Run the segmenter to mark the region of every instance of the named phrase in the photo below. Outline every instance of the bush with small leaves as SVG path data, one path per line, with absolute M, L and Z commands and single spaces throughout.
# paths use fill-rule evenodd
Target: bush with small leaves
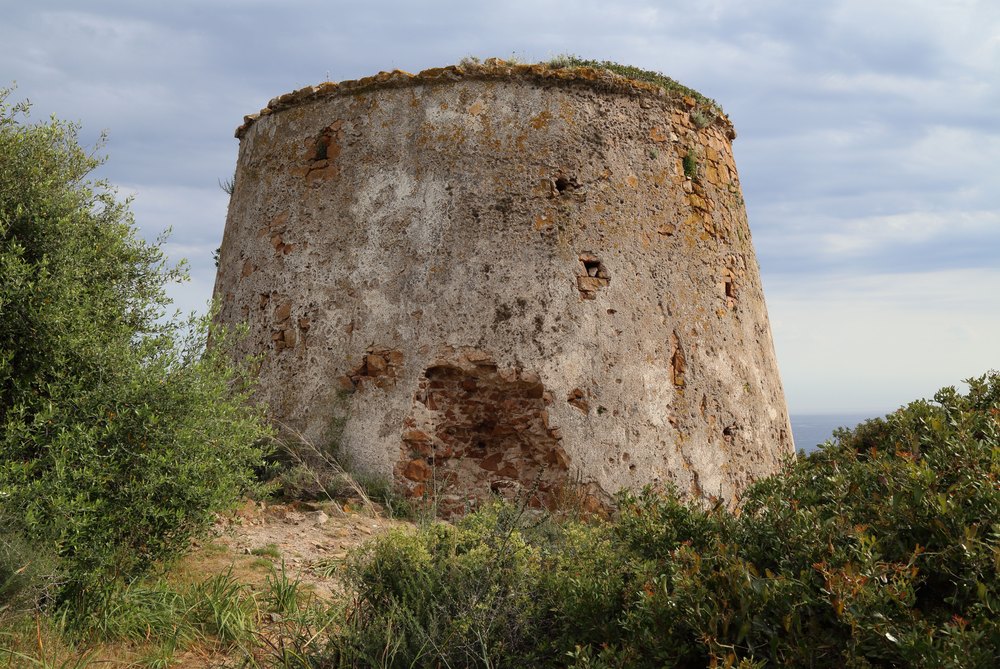
M 969 380 L 966 395 L 947 387 L 932 402 L 915 402 L 886 417 L 837 433 L 837 439 L 746 491 L 740 512 L 684 502 L 672 489 L 620 495 L 617 518 L 587 523 L 538 520 L 511 506 L 498 506 L 469 516 L 456 527 L 434 525 L 418 533 L 390 535 L 355 556 L 351 572 L 358 596 L 345 625 L 323 652 L 342 666 L 611 667 L 876 667 L 887 666 L 992 667 L 1000 655 L 1000 373 Z
M 235 365 L 227 353 L 227 333 L 212 332 L 213 346 L 206 349 L 208 320 L 168 318 L 165 286 L 184 277 L 183 268 L 168 266 L 160 244 L 140 239 L 127 204 L 120 202 L 106 183 L 87 179 L 99 162 L 77 143 L 77 126 L 56 120 L 33 124 L 27 122 L 28 104 L 7 105 L 5 91 L 0 92 L 0 499 L 12 532 L 60 557 L 64 580 L 63 599 L 133 578 L 186 549 L 191 536 L 205 529 L 216 511 L 230 504 L 253 483 L 253 469 L 261 460 L 261 440 L 269 436 L 259 411 L 247 402 L 251 388 L 248 370 Z

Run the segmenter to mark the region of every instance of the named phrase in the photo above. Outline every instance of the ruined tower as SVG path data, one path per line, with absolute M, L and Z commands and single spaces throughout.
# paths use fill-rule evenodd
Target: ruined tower
M 749 481 L 774 472 L 793 447 L 761 284 L 731 147 L 733 127 L 709 100 L 597 69 L 514 66 L 492 60 L 480 65 L 381 74 L 357 81 L 321 84 L 281 96 L 239 127 L 240 151 L 216 283 L 221 323 L 249 323 L 245 352 L 262 354 L 260 396 L 277 422 L 324 447 L 334 440 L 350 467 L 391 478 L 408 495 L 434 493 L 447 512 L 493 493 L 528 495 L 532 504 L 550 505 L 568 482 L 603 500 L 620 488 L 669 481 L 691 495 L 735 501 Z

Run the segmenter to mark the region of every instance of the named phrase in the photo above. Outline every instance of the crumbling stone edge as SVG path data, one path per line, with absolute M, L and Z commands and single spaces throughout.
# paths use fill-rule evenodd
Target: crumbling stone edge
M 314 86 L 309 86 L 272 98 L 259 113 L 244 116 L 244 123 L 236 129 L 235 136 L 240 139 L 259 118 L 307 103 L 342 95 L 353 95 L 371 90 L 423 85 L 445 84 L 460 80 L 516 79 L 533 81 L 543 85 L 568 86 L 586 86 L 604 93 L 674 101 L 694 112 L 704 105 L 694 98 L 679 91 L 671 91 L 653 83 L 632 79 L 601 68 L 583 67 L 564 67 L 554 68 L 546 64 L 513 64 L 494 57 L 481 62 L 426 69 L 416 74 L 400 70 L 386 71 L 364 78 L 339 82 L 324 82 Z M 719 125 L 730 140 L 735 139 L 735 131 L 729 118 L 715 107 L 705 110 L 711 112 L 711 125 Z

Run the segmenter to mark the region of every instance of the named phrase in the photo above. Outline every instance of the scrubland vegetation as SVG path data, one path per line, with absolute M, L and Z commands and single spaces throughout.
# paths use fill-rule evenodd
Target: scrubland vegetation
M 248 401 L 251 371 L 230 362 L 225 333 L 213 332 L 213 346 L 206 349 L 207 324 L 167 317 L 164 287 L 181 273 L 165 263 L 161 246 L 140 240 L 128 210 L 104 184 L 87 180 L 98 161 L 78 145 L 75 126 L 57 121 L 27 124 L 25 104 L 9 106 L 0 95 L 0 627 L 0 666 L 86 667 L 113 656 L 132 667 L 186 666 L 190 648 L 207 648 L 233 667 L 993 667 L 1000 654 L 1000 372 L 972 379 L 967 393 L 950 388 L 851 430 L 747 491 L 738 510 L 684 502 L 669 488 L 622 494 L 611 519 L 588 518 L 572 507 L 544 516 L 516 504 L 491 504 L 454 525 L 429 520 L 373 540 L 328 570 L 346 581 L 349 594 L 340 601 L 319 601 L 279 567 L 261 587 L 250 587 L 230 572 L 179 580 L 170 568 L 219 513 L 257 486 L 270 433 Z
M 332 666 L 411 666 L 483 666 L 670 667 L 740 666 L 861 667 L 991 667 L 1000 654 L 1000 487 L 1000 374 L 972 380 L 969 394 L 943 389 L 932 402 L 918 401 L 881 420 L 867 422 L 751 488 L 737 513 L 682 503 L 671 491 L 648 491 L 620 496 L 618 513 L 611 522 L 538 519 L 501 505 L 472 515 L 456 526 L 436 525 L 412 535 L 393 535 L 371 544 L 353 558 L 349 572 L 358 594 L 349 620 L 324 651 Z

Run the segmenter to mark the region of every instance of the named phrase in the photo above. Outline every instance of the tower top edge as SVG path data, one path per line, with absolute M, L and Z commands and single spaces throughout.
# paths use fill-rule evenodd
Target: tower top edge
M 646 73 L 635 68 L 621 67 L 624 71 L 655 75 L 654 80 L 645 80 L 617 73 L 607 67 L 615 64 L 583 60 L 584 65 L 573 64 L 561 65 L 550 63 L 522 64 L 491 58 L 481 62 L 462 61 L 462 64 L 426 69 L 414 74 L 402 70 L 384 71 L 361 79 L 336 82 L 328 81 L 289 92 L 271 99 L 266 106 L 257 113 L 244 116 L 243 123 L 235 130 L 235 137 L 241 139 L 259 118 L 312 102 L 384 89 L 403 88 L 413 86 L 444 85 L 466 81 L 501 80 L 532 83 L 544 86 L 561 87 L 583 86 L 606 94 L 659 99 L 704 115 L 709 124 L 720 126 L 731 140 L 735 138 L 735 132 L 729 118 L 715 102 L 657 73 Z

